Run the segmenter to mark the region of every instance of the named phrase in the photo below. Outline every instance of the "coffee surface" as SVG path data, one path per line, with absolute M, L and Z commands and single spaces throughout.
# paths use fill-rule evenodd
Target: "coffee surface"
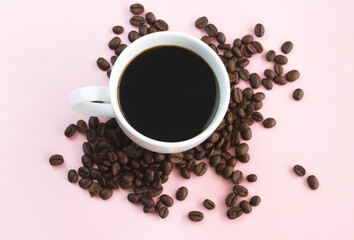
M 190 139 L 202 132 L 208 125 L 213 118 L 219 99 L 219 92 L 217 83 L 213 72 L 209 65 L 198 55 L 193 52 L 183 48 L 172 46 L 161 46 L 149 49 L 135 57 L 128 65 L 122 74 L 119 85 L 118 94 L 121 109 L 125 118 L 132 127 L 142 134 L 150 138 L 161 141 L 170 142 L 176 142 Z

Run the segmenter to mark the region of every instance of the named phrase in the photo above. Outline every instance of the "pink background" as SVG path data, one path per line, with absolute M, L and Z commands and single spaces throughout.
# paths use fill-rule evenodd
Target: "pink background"
M 261 21 L 267 30 L 265 36 L 260 40 L 266 50 L 274 49 L 279 52 L 281 44 L 288 39 L 295 43 L 285 70 L 300 69 L 301 79 L 283 87 L 276 86 L 267 95 L 262 112 L 264 116 L 277 118 L 277 126 L 271 130 L 266 130 L 260 126 L 253 126 L 253 139 L 249 142 L 251 161 L 246 164 L 238 163 L 237 168 L 242 170 L 245 174 L 256 173 L 259 180 L 255 183 L 245 183 L 252 195 L 259 194 L 263 202 L 250 213 L 232 221 L 226 218 L 224 200 L 232 185 L 219 177 L 211 169 L 202 177 L 192 176 L 192 180 L 186 180 L 174 173 L 164 187 L 166 193 L 174 195 L 177 188 L 183 185 L 188 187 L 190 194 L 184 202 L 175 202 L 167 219 L 163 220 L 156 215 L 145 215 L 141 209 L 127 202 L 127 191 L 115 190 L 113 197 L 107 201 L 89 197 L 89 193 L 66 181 L 67 170 L 80 167 L 81 147 L 84 137 L 77 135 L 69 140 L 63 134 L 66 126 L 82 117 L 70 110 L 69 103 L 69 93 L 76 88 L 89 85 L 108 86 L 107 76 L 97 68 L 95 62 L 99 55 L 108 58 L 113 54 L 106 45 L 114 35 L 111 31 L 112 26 L 120 24 L 129 29 L 129 5 L 133 2 L 120 0 L 100 1 L 53 1 L 37 0 L 31 1 L 1 0 L 0 6 L 0 78 L 2 89 L 0 96 L 1 115 L 0 154 L 0 239 L 187 239 L 216 239 L 220 237 L 231 239 L 354 239 L 354 144 L 353 105 L 354 82 L 353 59 L 354 52 L 353 1 L 310 1 L 306 0 L 286 1 L 277 0 L 257 1 L 159 1 L 143 0 L 145 8 L 168 22 L 172 30 L 188 33 L 200 38 L 203 33 L 193 28 L 196 17 L 206 15 L 230 40 L 252 32 L 255 24 Z M 295 176 L 291 169 L 294 164 L 302 164 L 309 174 L 315 174 L 320 179 L 320 188 L 316 191 L 309 190 L 306 185 L 306 179 Z M 252 63 L 248 70 L 260 73 L 271 65 L 264 61 L 264 54 L 260 54 Z M 65 158 L 65 165 L 51 168 L 47 160 L 52 153 L 61 153 Z M 187 213 L 191 210 L 202 210 L 206 216 L 203 222 L 193 223 L 187 220 Z M 300 87 L 306 92 L 303 101 L 295 102 L 291 97 L 293 90 Z M 206 197 L 214 200 L 217 206 L 213 211 L 204 210 L 201 203 Z M 122 39 L 127 42 L 126 33 Z

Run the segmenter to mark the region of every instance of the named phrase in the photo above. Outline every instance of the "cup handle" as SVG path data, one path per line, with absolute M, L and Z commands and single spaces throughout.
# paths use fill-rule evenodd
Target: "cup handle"
M 70 105 L 72 110 L 80 114 L 99 117 L 115 117 L 115 115 L 111 103 L 109 89 L 108 87 L 89 86 L 87 87 L 79 88 L 71 92 L 70 97 Z

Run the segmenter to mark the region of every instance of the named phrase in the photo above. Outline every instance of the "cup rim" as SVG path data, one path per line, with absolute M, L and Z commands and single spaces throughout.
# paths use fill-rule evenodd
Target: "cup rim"
M 162 32 L 159 32 L 147 35 L 136 40 L 127 46 L 115 63 L 112 69 L 109 86 L 110 88 L 110 95 L 112 107 L 115 114 L 118 119 L 118 122 L 124 126 L 126 130 L 136 138 L 156 147 L 168 149 L 176 149 L 191 145 L 197 142 L 201 142 L 212 134 L 221 122 L 227 110 L 230 96 L 230 87 L 227 73 L 223 63 L 219 57 L 209 46 L 199 39 L 193 36 L 184 33 L 171 31 L 166 31 Z M 129 56 L 131 49 L 134 49 L 136 45 L 140 44 L 140 42 L 158 38 L 162 35 L 166 35 L 165 36 L 182 38 L 200 45 L 203 50 L 208 52 L 214 56 L 217 63 L 217 67 L 213 66 L 210 66 L 215 74 L 215 68 L 221 68 L 222 75 L 223 80 L 217 78 L 220 93 L 219 100 L 219 105 L 215 113 L 214 118 L 207 128 L 196 136 L 186 140 L 175 142 L 166 142 L 153 139 L 142 134 L 133 128 L 126 120 L 119 108 L 119 103 L 117 98 L 118 90 L 118 81 L 126 66 L 124 66 L 122 71 L 118 71 L 119 65 L 123 64 L 127 65 L 138 55 L 142 52 L 152 47 L 147 47 L 142 49 L 136 54 L 132 56 Z M 227 88 L 225 92 L 221 92 L 220 81 L 227 81 Z M 155 46 L 164 46 L 164 44 L 158 44 Z M 226 103 L 221 106 L 220 102 Z M 186 48 L 194 52 L 193 49 Z M 169 46 L 174 44 L 165 44 Z M 207 63 L 208 61 L 203 58 L 202 57 Z M 124 61 L 123 59 L 129 59 Z

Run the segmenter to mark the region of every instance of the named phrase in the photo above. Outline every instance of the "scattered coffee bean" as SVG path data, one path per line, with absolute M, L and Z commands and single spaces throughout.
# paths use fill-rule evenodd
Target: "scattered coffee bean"
M 101 186 L 98 184 L 100 183 L 94 182 L 90 185 L 89 190 L 89 192 L 91 196 L 95 196 L 99 194 L 101 190 Z
M 257 41 L 255 41 L 251 43 L 255 49 L 256 49 L 257 53 L 262 53 L 264 49 L 261 43 Z
M 252 73 L 250 76 L 249 80 L 250 82 L 251 87 L 254 89 L 255 89 L 259 88 L 260 84 L 260 78 L 258 74 L 256 73 Z
M 295 70 L 293 70 L 289 71 L 286 75 L 286 80 L 290 82 L 292 82 L 296 80 L 300 77 L 300 75 L 299 71 Z
M 302 99 L 304 95 L 304 93 L 302 89 L 299 88 L 297 89 L 293 92 L 293 98 L 298 101 Z
M 268 79 L 274 79 L 274 78 L 276 75 L 272 70 L 268 69 L 267 68 L 264 72 L 265 77 Z
M 257 122 L 259 122 L 263 121 L 263 115 L 259 112 L 253 112 L 252 115 L 252 119 Z
M 274 58 L 275 63 L 282 65 L 283 65 L 287 64 L 288 60 L 286 56 L 282 55 L 279 55 L 275 56 L 275 60 Z
M 157 30 L 154 26 L 150 26 L 148 29 L 148 34 L 154 33 L 158 31 Z
M 144 207 L 143 210 L 144 213 L 154 213 L 156 209 L 155 210 L 155 206 L 154 206 L 147 208 L 148 207 Z
M 110 68 L 110 63 L 109 65 L 108 61 L 101 57 L 97 59 L 97 65 L 101 70 L 106 71 Z
M 205 174 L 208 168 L 208 166 L 205 162 L 201 162 L 197 164 L 194 171 L 197 176 L 201 176 Z
M 215 25 L 211 24 L 207 24 L 205 27 L 205 30 L 208 35 L 208 36 L 212 37 L 216 37 L 218 33 L 218 31 Z
M 255 174 L 251 174 L 247 176 L 247 181 L 250 182 L 256 182 L 257 180 L 257 175 Z
M 268 118 L 263 121 L 263 126 L 266 128 L 271 128 L 275 126 L 276 124 L 276 122 L 274 118 Z
M 251 207 L 250 203 L 244 200 L 242 201 L 241 201 L 239 205 L 243 212 L 247 214 L 251 212 L 252 211 L 252 207 Z
M 68 171 L 68 175 L 67 177 L 69 182 L 74 183 L 76 183 L 78 180 L 78 175 L 76 171 L 72 169 Z
M 269 79 L 265 78 L 261 80 L 263 81 L 261 82 L 265 89 L 270 90 L 273 88 L 273 84 L 272 83 Z
M 204 217 L 203 213 L 198 211 L 191 211 L 190 213 L 189 211 L 188 217 L 191 221 L 198 222 L 202 221 Z
M 186 179 L 190 179 L 190 172 L 185 168 L 181 168 L 180 171 L 181 176 Z
M 84 189 L 88 189 L 91 184 L 92 184 L 93 180 L 90 178 L 81 178 L 79 181 L 79 186 Z
M 80 167 L 78 170 L 78 175 L 81 177 L 85 178 L 90 177 L 90 170 L 88 168 L 84 167 Z
M 174 200 L 169 196 L 165 194 L 164 194 L 160 196 L 160 199 L 163 204 L 168 207 L 170 207 L 174 204 Z
M 208 21 L 207 17 L 203 16 L 203 17 L 198 18 L 195 23 L 196 28 L 201 29 L 205 27 L 208 23 Z
M 266 55 L 266 59 L 269 63 L 270 62 L 274 61 L 276 54 L 274 50 L 269 50 Z
M 233 188 L 233 192 L 237 195 L 243 197 L 247 197 L 248 195 L 248 189 L 243 186 L 239 185 L 235 185 Z
M 120 46 L 115 49 L 115 53 L 118 57 L 120 55 L 127 46 L 126 44 L 121 44 Z
M 287 82 L 285 77 L 283 76 L 279 76 L 279 75 L 277 76 L 273 79 L 274 83 L 278 84 L 279 85 L 285 85 Z
M 264 35 L 265 31 L 265 29 L 263 25 L 259 23 L 257 24 L 256 25 L 254 31 L 255 35 L 258 37 L 262 37 Z
M 238 155 L 243 155 L 247 154 L 247 153 L 249 149 L 249 147 L 247 143 L 242 143 L 235 147 L 235 153 Z
M 293 48 L 293 43 L 291 41 L 287 41 L 281 46 L 281 50 L 284 54 L 288 54 Z
M 64 133 L 66 137 L 70 138 L 71 137 L 73 136 L 77 129 L 77 126 L 74 124 L 70 124 L 66 129 Z
M 98 125 L 99 122 L 97 117 L 90 117 L 89 120 L 89 128 L 91 129 L 95 129 L 99 126 Z
M 132 203 L 138 203 L 139 201 L 139 196 L 137 194 L 131 193 L 129 195 L 128 193 L 127 199 Z
M 209 45 L 211 42 L 211 37 L 207 36 L 203 36 L 201 39 L 202 41 Z
M 82 120 L 78 120 L 76 126 L 77 124 L 77 130 L 81 133 L 86 133 L 86 132 L 88 128 L 86 122 Z
M 157 19 L 159 20 L 156 20 L 154 24 L 155 24 L 156 29 L 160 31 L 167 31 L 169 27 L 167 23 L 163 20 L 161 19 Z
M 140 26 L 144 24 L 145 22 L 145 18 L 141 16 L 133 16 L 132 18 L 131 16 L 130 23 L 131 25 L 136 26 Z
M 208 199 L 204 200 L 203 203 L 204 207 L 208 209 L 209 210 L 213 210 L 215 208 L 215 204 L 212 200 Z
M 242 42 L 241 39 L 237 38 L 236 38 L 233 43 L 233 47 L 234 46 L 238 48 L 240 48 L 242 46 Z
M 293 168 L 294 171 L 297 175 L 302 177 L 303 176 L 307 173 L 306 172 L 305 168 L 303 168 L 303 167 L 299 165 L 295 165 Z
M 243 180 L 243 174 L 240 170 L 236 170 L 233 174 L 231 178 L 232 182 L 235 184 L 241 184 Z
M 140 36 L 144 36 L 148 34 L 148 27 L 145 25 L 141 25 L 139 28 L 139 34 Z
M 169 213 L 169 209 L 166 207 L 162 207 L 159 211 L 159 216 L 163 219 L 167 217 Z
M 230 192 L 232 193 L 229 193 L 225 200 L 225 202 L 226 206 L 231 207 L 235 206 L 235 205 L 237 201 L 237 196 L 234 192 Z
M 279 64 L 274 64 L 274 70 L 277 75 L 282 75 L 284 71 L 283 68 L 283 66 Z
M 134 42 L 136 40 L 140 37 L 137 31 L 133 30 L 134 31 L 130 31 L 128 35 L 128 38 L 130 42 Z
M 231 166 L 227 166 L 223 169 L 222 174 L 225 179 L 231 178 L 230 177 L 232 176 L 233 172 L 233 167 Z
M 116 34 L 120 34 L 124 32 L 124 28 L 123 27 L 118 25 L 119 26 L 114 26 L 112 29 L 112 31 Z
M 56 155 L 52 155 L 49 159 L 49 161 L 50 165 L 55 166 L 56 166 L 60 165 L 64 163 L 64 160 L 62 156 L 58 154 L 54 154 Z
M 102 199 L 105 200 L 109 199 L 112 195 L 113 191 L 112 193 L 112 189 L 108 188 L 103 188 L 100 192 L 99 194 Z
M 260 204 L 261 200 L 262 199 L 258 196 L 253 196 L 250 200 L 250 201 L 251 206 L 258 206 Z
M 226 40 L 225 34 L 221 32 L 219 32 L 216 37 L 216 39 L 220 44 L 224 44 Z M 229 47 L 230 49 L 230 46 L 228 43 Z
M 148 24 L 153 25 L 156 20 L 156 19 L 155 15 L 151 12 L 148 12 L 145 16 L 146 20 Z
M 176 199 L 180 201 L 181 201 L 185 200 L 188 194 L 188 189 L 185 187 L 180 187 L 177 191 L 176 195 Z
M 115 49 L 120 45 L 121 41 L 122 40 L 118 37 L 114 37 L 109 43 L 109 45 L 108 43 L 109 48 L 114 50 Z
M 316 190 L 319 186 L 319 182 L 316 176 L 312 175 L 310 175 L 307 179 L 308 184 L 309 186 L 312 190 Z
M 235 219 L 241 216 L 243 213 L 242 209 L 238 206 L 234 206 L 236 207 L 231 207 L 231 208 L 227 210 L 227 217 L 230 219 Z
M 130 11 L 134 14 L 142 14 L 144 11 L 144 6 L 138 3 L 134 4 L 133 3 L 130 7 Z
M 244 44 L 247 44 L 253 42 L 254 39 L 252 35 L 246 35 L 242 38 L 241 42 Z
M 229 59 L 233 57 L 233 54 L 231 50 L 230 49 L 230 44 L 225 44 L 226 43 L 222 44 L 219 44 L 217 47 L 222 50 L 230 50 L 226 52 L 228 53 L 226 55 L 224 51 L 224 54 L 225 58 Z
M 249 81 L 249 79 L 250 75 L 247 69 L 243 68 L 241 69 L 240 69 L 238 73 L 241 79 L 246 80 L 244 81 Z

